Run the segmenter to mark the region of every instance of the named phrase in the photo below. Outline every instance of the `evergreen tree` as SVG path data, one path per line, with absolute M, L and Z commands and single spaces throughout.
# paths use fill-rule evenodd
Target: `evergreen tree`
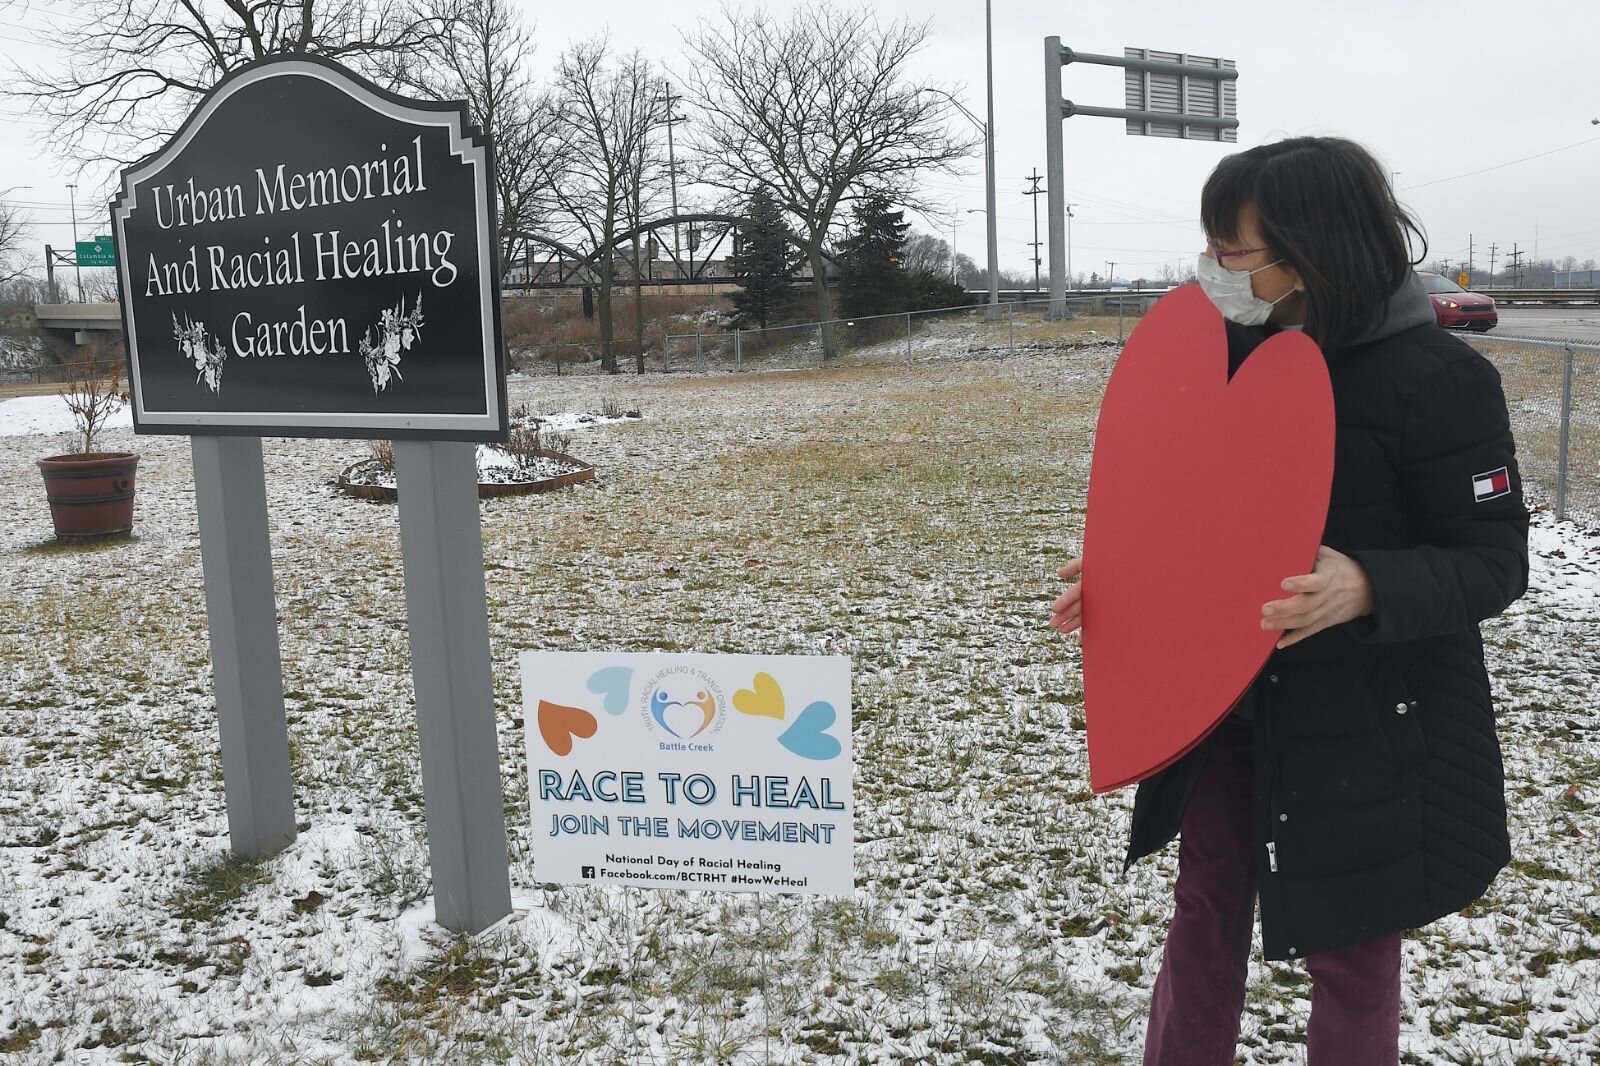
M 909 293 L 908 277 L 901 267 L 908 226 L 901 211 L 895 211 L 887 195 L 873 192 L 860 201 L 855 212 L 855 232 L 841 245 L 839 258 L 841 271 L 839 285 L 843 313 L 848 317 L 898 313 L 906 310 Z
M 744 289 L 731 297 L 735 308 L 734 319 L 739 328 L 767 328 L 769 321 L 785 314 L 792 304 L 792 274 L 801 262 L 801 255 L 790 239 L 791 231 L 781 209 L 768 190 L 763 187 L 756 190 L 751 197 L 748 212 L 752 224 L 740 233 L 740 244 L 732 258 L 735 274 L 744 278 Z

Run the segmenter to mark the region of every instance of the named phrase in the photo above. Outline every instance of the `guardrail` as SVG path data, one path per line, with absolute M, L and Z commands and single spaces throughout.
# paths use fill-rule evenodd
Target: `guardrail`
M 1600 289 L 1557 289 L 1553 288 L 1525 289 L 1495 287 L 1471 289 L 1472 292 L 1491 297 L 1498 304 L 1536 304 L 1555 305 L 1600 303 Z

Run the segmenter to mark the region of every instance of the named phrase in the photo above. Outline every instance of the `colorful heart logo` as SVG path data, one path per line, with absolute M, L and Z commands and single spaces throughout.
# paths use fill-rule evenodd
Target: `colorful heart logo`
M 835 724 L 837 716 L 834 707 L 826 701 L 817 701 L 807 706 L 797 717 L 792 724 L 778 739 L 780 744 L 795 755 L 815 761 L 825 761 L 837 757 L 842 751 L 841 741 L 825 732 Z
M 603 696 L 603 708 L 609 715 L 619 716 L 626 710 L 633 671 L 625 667 L 610 667 L 599 670 L 588 679 L 586 686 L 589 692 Z
M 574 738 L 587 739 L 593 737 L 597 730 L 597 721 L 591 713 L 585 710 L 540 700 L 537 710 L 537 720 L 540 734 L 549 749 L 557 756 L 564 757 L 570 754 L 574 745 Z
M 1231 380 L 1225 322 L 1198 286 L 1188 284 L 1161 298 L 1132 333 L 1111 377 L 1100 414 L 1090 476 L 1084 546 L 1082 655 L 1091 785 L 1097 794 L 1146 778 L 1190 750 L 1226 715 L 1265 663 L 1281 633 L 1260 629 L 1262 604 L 1282 597 L 1281 580 L 1311 571 L 1325 525 L 1332 482 L 1335 426 L 1333 398 L 1325 361 L 1316 345 L 1300 331 L 1279 331 L 1255 349 Z
M 766 672 L 758 672 L 755 676 L 751 689 L 742 689 L 735 692 L 733 702 L 734 708 L 745 715 L 767 717 L 782 720 L 785 714 L 785 704 L 783 692 L 776 679 Z
M 673 736 L 682 739 L 693 738 L 708 729 L 715 718 L 717 706 L 715 698 L 703 689 L 695 692 L 692 699 L 674 700 L 665 690 L 657 689 L 650 696 L 650 712 L 659 727 Z

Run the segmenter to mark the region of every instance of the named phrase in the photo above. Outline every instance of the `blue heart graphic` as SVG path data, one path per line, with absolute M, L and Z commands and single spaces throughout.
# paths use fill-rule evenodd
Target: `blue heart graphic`
M 625 667 L 610 667 L 598 671 L 589 678 L 586 686 L 589 691 L 604 697 L 603 705 L 606 712 L 613 716 L 622 715 L 626 709 L 633 671 Z
M 818 701 L 810 704 L 797 716 L 793 723 L 778 739 L 779 743 L 795 755 L 815 761 L 825 761 L 838 757 L 843 749 L 840 741 L 826 732 L 836 721 L 836 711 L 829 702 Z

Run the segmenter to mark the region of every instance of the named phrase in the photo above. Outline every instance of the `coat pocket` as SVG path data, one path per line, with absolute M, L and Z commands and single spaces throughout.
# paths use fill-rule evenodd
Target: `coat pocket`
M 1393 765 L 1403 768 L 1415 766 L 1427 758 L 1427 747 L 1421 719 L 1427 710 L 1408 682 L 1402 666 L 1394 655 L 1386 655 L 1381 664 L 1377 706 L 1384 739 L 1388 750 L 1387 757 Z

